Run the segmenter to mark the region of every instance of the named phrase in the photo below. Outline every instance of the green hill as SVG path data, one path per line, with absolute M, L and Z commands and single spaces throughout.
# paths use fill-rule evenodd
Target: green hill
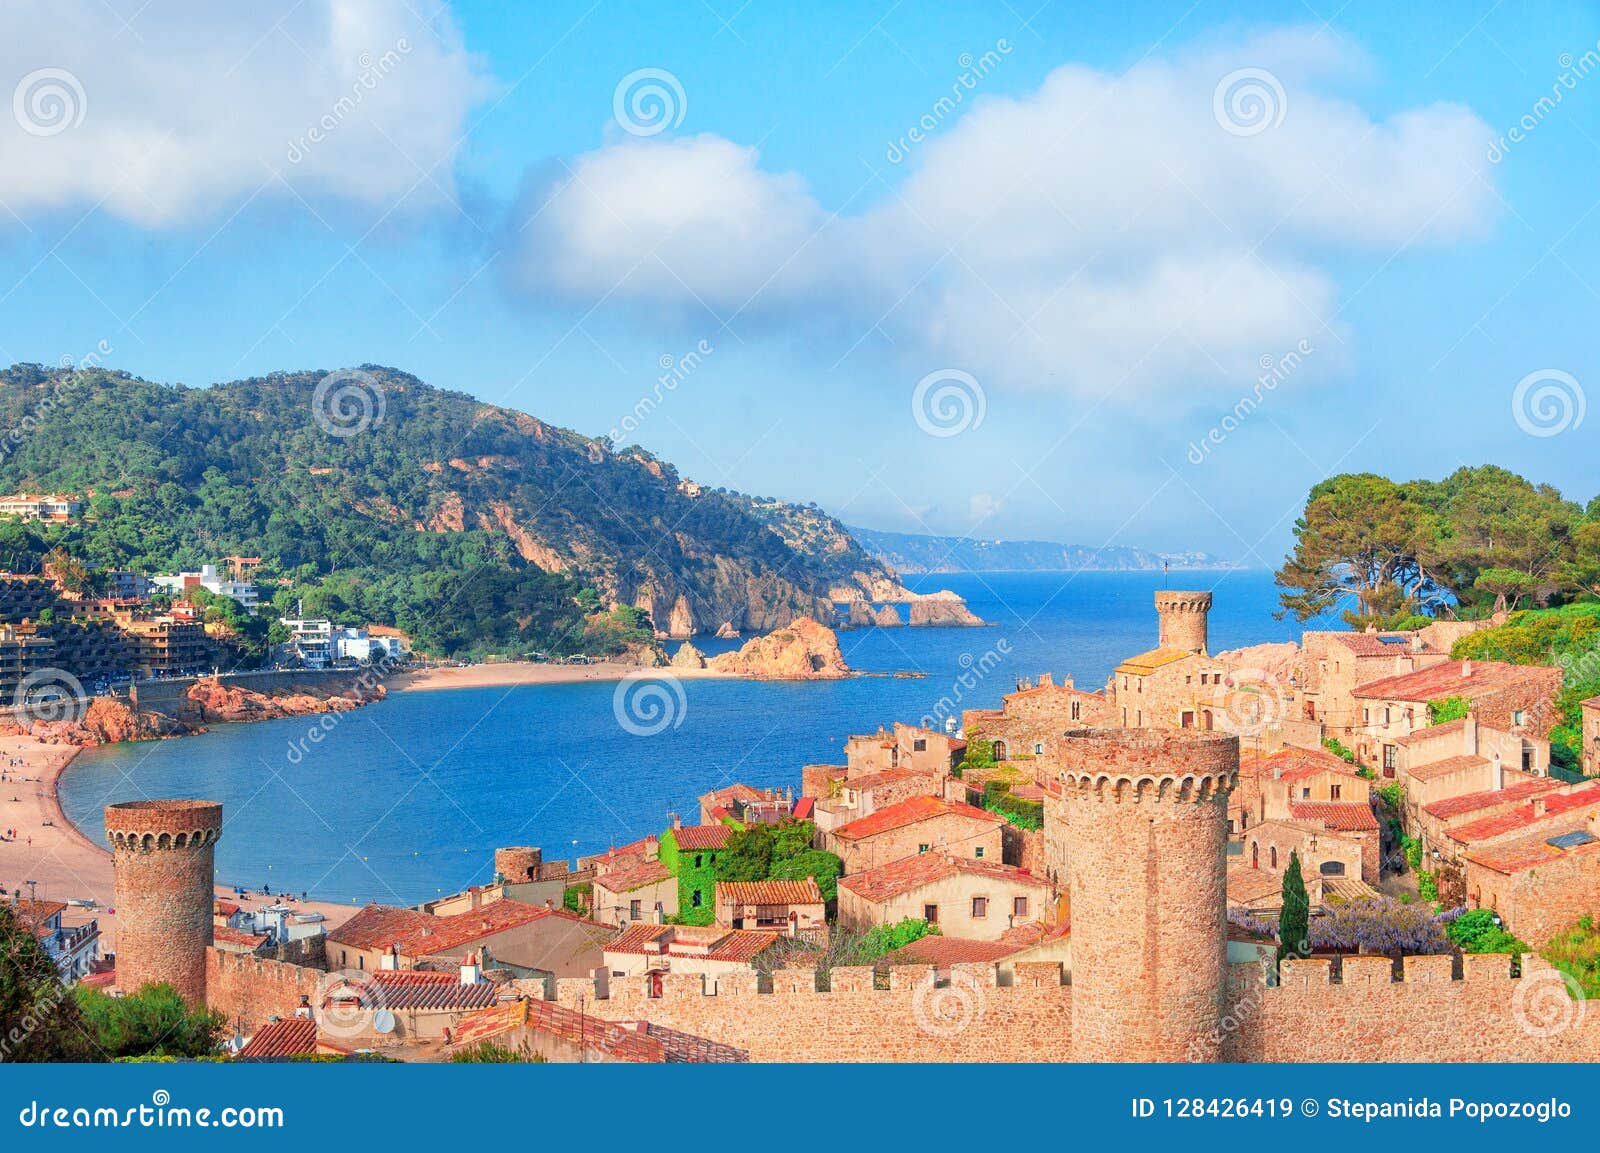
M 279 609 L 327 615 L 343 623 L 393 623 L 431 653 L 611 652 L 659 630 L 681 636 L 729 625 L 740 630 L 770 630 L 802 614 L 828 614 L 830 590 L 895 579 L 892 573 L 862 550 L 840 524 L 816 510 L 683 483 L 671 465 L 639 449 L 613 446 L 374 364 L 335 374 L 292 372 L 198 388 L 160 384 L 109 371 L 68 372 L 17 364 L 0 372 L 0 455 L 0 490 L 75 492 L 86 501 L 82 520 L 68 525 L 0 524 L 0 567 L 36 572 L 46 551 L 61 544 L 87 566 L 173 572 L 239 553 L 265 558 L 257 581 Z

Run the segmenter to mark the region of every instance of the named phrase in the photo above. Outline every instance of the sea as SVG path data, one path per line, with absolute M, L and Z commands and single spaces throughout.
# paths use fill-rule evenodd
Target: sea
M 350 713 L 222 726 L 193 737 L 85 749 L 63 777 L 59 792 L 68 817 L 94 840 L 101 836 L 101 809 L 110 802 L 156 797 L 203 797 L 223 802 L 226 826 L 217 850 L 217 876 L 225 883 L 343 903 L 416 904 L 490 879 L 496 846 L 537 845 L 549 860 L 597 853 L 667 828 L 674 813 L 695 822 L 698 795 L 732 782 L 797 789 L 806 763 L 841 763 L 844 738 L 898 722 L 944 724 L 966 708 L 996 707 L 1020 679 L 1048 672 L 1088 689 L 1101 688 L 1120 659 L 1155 646 L 1157 625 L 1152 599 L 1163 578 L 1154 572 L 924 574 L 905 580 L 915 590 L 953 589 L 989 627 L 865 629 L 839 633 L 850 667 L 876 675 L 833 681 L 645 680 L 401 692 Z M 1275 618 L 1277 591 L 1267 570 L 1186 571 L 1165 586 L 1211 590 L 1210 651 L 1297 638 L 1304 625 Z M 723 651 L 738 642 L 696 642 L 709 652 Z

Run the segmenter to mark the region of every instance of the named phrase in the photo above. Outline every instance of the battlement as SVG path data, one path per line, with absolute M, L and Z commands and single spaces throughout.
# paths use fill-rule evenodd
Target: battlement
M 1155 607 L 1159 613 L 1208 613 L 1213 605 L 1213 594 L 1209 592 L 1195 591 L 1163 590 L 1155 593 Z
M 1159 622 L 1158 647 L 1205 654 L 1208 642 L 1208 616 L 1214 599 L 1211 592 L 1164 590 L 1156 592 L 1154 600 Z
M 117 850 L 138 851 L 202 848 L 214 844 L 220 839 L 222 827 L 222 807 L 220 803 L 198 800 L 149 800 L 115 804 L 105 807 L 104 818 L 107 840 Z
M 1123 803 L 1149 801 L 1202 802 L 1232 790 L 1238 781 L 1239 745 L 1236 735 L 1172 730 L 1117 729 L 1082 729 L 1065 732 L 1059 748 L 1064 768 L 1058 775 L 1066 797 Z
M 1278 990 L 1341 985 L 1361 986 L 1438 984 L 1450 982 L 1493 983 L 1508 985 L 1520 979 L 1513 975 L 1513 957 L 1508 954 L 1471 954 L 1461 956 L 1458 971 L 1455 957 L 1448 955 L 1405 955 L 1398 965 L 1388 956 L 1351 955 L 1336 959 L 1287 959 L 1280 965 Z M 1530 954 L 1524 961 L 1524 975 L 1550 969 L 1549 964 Z

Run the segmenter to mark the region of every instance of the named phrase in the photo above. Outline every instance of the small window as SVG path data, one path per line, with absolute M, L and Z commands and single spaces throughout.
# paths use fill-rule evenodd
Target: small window
M 1034 755 L 1043 755 L 1044 751 L 1044 746 L 1043 742 L 1035 742 L 1033 748 Z
M 691 902 L 692 907 L 697 908 L 702 907 L 703 899 L 703 894 L 701 890 L 697 889 L 692 891 Z
M 923 919 L 930 924 L 938 924 L 938 906 L 935 904 L 924 905 L 923 915 Z
M 1024 896 L 1020 896 L 1013 899 L 1013 915 L 1019 918 L 1026 917 L 1029 912 L 1029 905 L 1028 898 Z
M 1302 787 L 1302 800 L 1309 800 L 1311 796 L 1311 787 Z
M 358 969 L 364 970 L 364 955 L 358 955 Z
M 929 852 L 930 845 L 926 843 L 921 843 L 918 847 L 918 854 Z
M 1071 717 L 1074 721 L 1080 719 L 1080 702 L 1074 699 L 1071 703 Z
M 1522 710 L 1515 710 L 1513 716 L 1514 724 L 1521 727 L 1525 722 L 1525 712 Z
M 641 915 L 641 904 L 639 900 L 631 900 L 629 907 L 629 913 L 630 919 L 639 920 Z
M 985 918 L 987 914 L 987 898 L 980 896 L 972 898 L 972 917 L 976 919 L 979 918 Z
M 921 752 L 926 750 L 926 739 L 922 738 L 914 739 L 913 746 L 914 751 Z
M 1278 853 L 1275 845 L 1269 848 L 1269 867 L 1276 871 L 1278 864 Z
M 982 859 L 984 855 L 984 846 L 977 846 L 975 849 L 975 859 Z
M 694 867 L 697 869 L 701 868 L 703 863 L 703 858 L 701 854 L 696 854 L 694 860 Z
M 1330 793 L 1332 800 L 1336 801 L 1341 800 L 1342 786 L 1336 784 L 1331 786 Z

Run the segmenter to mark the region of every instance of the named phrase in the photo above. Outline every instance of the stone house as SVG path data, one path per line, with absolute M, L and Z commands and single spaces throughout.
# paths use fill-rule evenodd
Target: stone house
M 1548 776 L 1549 741 L 1499 730 L 1480 723 L 1475 712 L 1465 717 L 1439 725 L 1429 726 L 1397 739 L 1396 778 L 1405 790 L 1408 815 L 1414 818 L 1422 807 L 1455 796 L 1501 789 L 1524 781 Z M 1524 749 L 1529 745 L 1533 746 L 1532 770 L 1522 771 Z
M 846 780 L 894 769 L 908 769 L 943 776 L 960 762 L 965 752 L 966 742 L 964 738 L 921 727 L 896 722 L 891 730 L 880 728 L 876 733 L 850 736 L 845 741 Z
M 1384 678 L 1360 686 L 1352 693 L 1361 712 L 1355 722 L 1354 749 L 1361 763 L 1392 779 L 1398 775 L 1400 739 L 1429 727 L 1428 703 L 1453 698 L 1464 698 L 1476 713 L 1479 724 L 1519 739 L 1518 757 L 1509 766 L 1530 773 L 1539 765 L 1539 741 L 1547 742 L 1550 729 L 1558 720 L 1555 702 L 1561 690 L 1563 673 L 1560 668 L 1468 660 L 1447 661 L 1417 671 Z
M 813 812 L 813 819 L 819 832 L 830 832 L 845 824 L 916 796 L 938 796 L 942 778 L 932 773 L 900 768 L 896 768 L 834 782 L 834 794 L 816 801 Z
M 1266 819 L 1240 835 L 1245 847 L 1245 861 L 1250 868 L 1280 873 L 1288 867 L 1291 853 L 1298 853 L 1303 873 L 1329 878 L 1353 877 L 1375 886 L 1381 876 L 1381 829 L 1370 805 L 1321 802 L 1293 804 L 1286 819 Z
M 1482 854 L 1484 850 L 1536 837 L 1550 838 L 1581 831 L 1593 831 L 1596 814 L 1600 812 L 1600 783 L 1591 783 L 1537 795 L 1511 810 L 1450 828 L 1443 834 L 1441 855 L 1453 860 L 1466 853 Z
M 1064 677 L 1059 685 L 1051 673 L 1039 674 L 1036 682 L 1021 680 L 1016 691 L 1003 696 L 1001 709 L 967 709 L 962 715 L 962 731 L 993 742 L 995 760 L 999 763 L 1046 756 L 1049 741 L 1067 729 L 1113 725 L 1114 706 L 1104 692 L 1088 692 L 1075 688 L 1071 677 Z
M 1065 922 L 1050 924 L 1031 922 L 1008 931 L 996 940 L 980 940 L 943 935 L 930 935 L 885 954 L 874 963 L 874 969 L 881 973 L 904 965 L 933 966 L 935 981 L 942 982 L 950 980 L 957 964 L 991 965 L 999 975 L 1015 977 L 1017 964 L 1041 962 L 1061 965 L 1064 973 L 1070 973 L 1070 925 Z
M 1114 693 L 1115 723 L 1125 728 L 1194 728 L 1211 730 L 1217 727 L 1217 710 L 1213 703 L 1215 696 L 1223 690 L 1225 672 L 1222 663 L 1203 654 L 1176 649 L 1157 648 L 1126 659 L 1115 668 L 1112 680 Z
M 376 971 L 384 968 L 412 969 L 422 957 L 457 956 L 468 950 L 496 946 L 510 934 L 520 938 L 535 935 L 517 931 L 540 920 L 550 922 L 546 928 L 559 931 L 569 922 L 582 920 L 565 911 L 500 900 L 470 912 L 440 917 L 409 908 L 369 905 L 327 934 L 326 951 L 330 968 Z M 579 965 L 565 975 L 581 975 L 587 970 Z
M 592 883 L 592 919 L 605 924 L 624 927 L 630 922 L 644 921 L 656 922 L 679 913 L 679 880 L 660 859 L 652 859 L 596 877 Z
M 484 980 L 476 955 L 469 954 L 456 972 L 381 970 L 359 980 L 333 981 L 320 1008 L 324 1019 L 339 1022 L 339 1043 L 353 1050 L 441 1040 L 468 1015 L 495 1005 L 499 997 L 498 987 Z
M 1048 880 L 1012 866 L 940 852 L 926 852 L 839 880 L 838 918 L 840 927 L 863 931 L 875 925 L 896 923 L 907 918 L 920 918 L 939 925 L 941 931 L 953 937 L 992 942 L 1017 925 L 1054 919 L 1054 887 Z
M 1348 745 L 1359 726 L 1360 708 L 1353 691 L 1365 683 L 1430 667 L 1448 660 L 1448 652 L 1431 645 L 1422 632 L 1389 632 L 1307 631 L 1301 634 L 1305 682 L 1300 688 L 1304 719 L 1322 722 L 1327 733 Z
M 1594 915 L 1600 900 L 1600 841 L 1592 821 L 1589 828 L 1551 837 L 1542 833 L 1464 854 L 1468 904 L 1499 913 L 1508 928 L 1536 949 L 1542 948 L 1551 938 L 1575 925 L 1582 917 Z
M 939 798 L 919 796 L 898 803 L 820 835 L 821 847 L 839 855 L 846 875 L 871 869 L 903 858 L 935 850 L 997 863 L 1002 860 L 1002 826 L 1006 823 L 1002 817 L 962 802 L 950 802 Z
M 747 882 L 718 881 L 715 886 L 715 923 L 723 928 L 768 930 L 810 940 L 826 933 L 826 905 L 814 877 L 800 881 L 774 880 Z
M 1453 829 L 1514 812 L 1538 796 L 1563 791 L 1562 782 L 1549 778 L 1532 778 L 1519 774 L 1519 780 L 1505 783 L 1502 787 L 1450 795 L 1418 806 L 1412 813 L 1408 828 L 1419 841 L 1425 856 L 1455 857 L 1458 848 L 1446 835 Z

